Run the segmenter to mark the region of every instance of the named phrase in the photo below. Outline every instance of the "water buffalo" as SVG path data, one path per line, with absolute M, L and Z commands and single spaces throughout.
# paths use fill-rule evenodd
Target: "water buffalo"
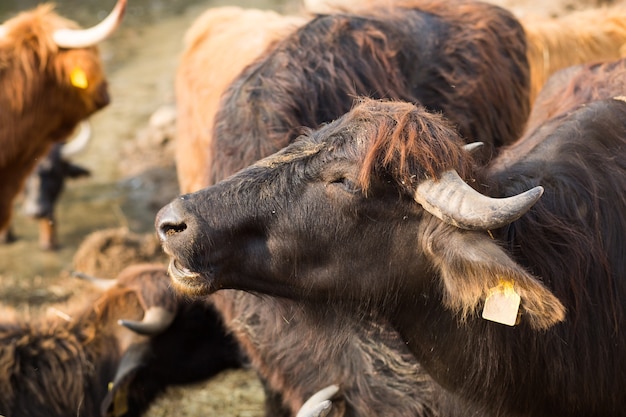
M 9 223 L 14 199 L 21 189 L 26 178 L 33 169 L 39 158 L 43 157 L 54 143 L 66 140 L 78 123 L 109 103 L 108 88 L 96 44 L 102 41 L 116 29 L 123 15 L 127 0 L 119 0 L 107 18 L 94 27 L 79 31 L 76 24 L 57 15 L 48 4 L 20 14 L 0 25 L 0 141 L 3 151 L 0 155 L 0 221 L 0 230 L 5 230 Z
M 189 54 L 184 54 L 177 78 L 178 105 L 181 110 L 179 141 L 185 146 L 177 150 L 179 181 L 183 190 L 190 191 L 212 184 L 284 146 L 296 137 L 301 125 L 314 127 L 333 120 L 349 110 L 355 96 L 391 97 L 424 102 L 431 108 L 443 111 L 457 123 L 470 141 L 476 137 L 492 145 L 513 141 L 520 133 L 528 113 L 528 74 L 524 33 L 518 22 L 505 10 L 484 3 L 465 2 L 452 6 L 448 2 L 412 1 L 401 7 L 367 9 L 358 13 L 319 16 L 297 30 L 287 25 L 277 27 L 294 32 L 274 43 L 239 75 L 221 97 L 219 109 L 211 126 L 213 107 L 203 105 L 216 103 L 221 89 L 212 90 L 216 69 L 203 67 L 212 53 L 200 50 L 212 37 L 196 27 L 188 39 Z M 342 401 L 335 402 L 333 416 L 420 416 L 436 414 L 441 407 L 438 397 L 440 390 L 411 356 L 397 332 L 384 322 L 336 321 L 331 305 L 323 325 L 309 319 L 312 314 L 298 304 L 282 299 L 261 300 L 250 294 L 234 291 L 215 294 L 209 298 L 223 315 L 227 326 L 235 335 L 269 389 L 268 415 L 292 416 L 311 392 L 331 382 L 340 384 Z M 493 65 L 503 69 L 494 73 Z
M 494 416 L 593 416 L 622 415 L 626 399 L 617 388 L 626 384 L 626 336 L 620 331 L 625 321 L 626 273 L 624 236 L 626 231 L 626 102 L 623 97 L 604 98 L 608 92 L 623 94 L 624 61 L 609 64 L 581 67 L 558 75 L 539 104 L 563 109 L 548 117 L 536 115 L 524 136 L 486 166 L 474 165 L 459 136 L 446 119 L 415 104 L 364 100 L 335 122 L 306 133 L 290 146 L 210 188 L 180 197 L 160 211 L 156 224 L 164 249 L 171 255 L 170 274 L 176 287 L 189 294 L 207 294 L 231 288 L 302 300 L 302 305 L 316 305 L 322 318 L 325 305 L 341 305 L 347 316 L 367 317 L 365 313 L 386 319 L 400 333 L 409 350 L 438 383 Z

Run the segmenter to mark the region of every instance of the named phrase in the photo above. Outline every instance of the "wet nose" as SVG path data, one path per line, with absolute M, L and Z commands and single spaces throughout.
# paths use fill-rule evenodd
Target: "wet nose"
M 155 226 L 159 239 L 163 242 L 167 241 L 168 238 L 183 232 L 187 229 L 187 224 L 179 213 L 179 211 L 176 207 L 175 201 L 162 208 L 157 214 L 155 222 Z

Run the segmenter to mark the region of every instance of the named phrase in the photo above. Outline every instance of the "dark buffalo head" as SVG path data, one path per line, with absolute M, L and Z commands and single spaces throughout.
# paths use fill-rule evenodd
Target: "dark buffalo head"
M 234 288 L 288 297 L 324 300 L 337 297 L 362 303 L 370 301 L 393 305 L 396 298 L 404 293 L 419 294 L 440 287 L 444 305 L 464 317 L 471 314 L 503 277 L 512 280 L 521 297 L 526 319 L 536 328 L 545 328 L 563 319 L 564 309 L 557 299 L 519 265 L 490 237 L 488 230 L 502 227 L 523 215 L 541 197 L 541 186 L 507 198 L 491 198 L 477 192 L 460 178 L 472 178 L 471 157 L 456 132 L 441 116 L 407 103 L 365 100 L 339 119 L 298 139 L 295 143 L 218 184 L 195 193 L 181 196 L 160 211 L 155 223 L 164 248 L 171 257 L 170 274 L 176 287 L 190 294 L 205 294 L 224 288 Z

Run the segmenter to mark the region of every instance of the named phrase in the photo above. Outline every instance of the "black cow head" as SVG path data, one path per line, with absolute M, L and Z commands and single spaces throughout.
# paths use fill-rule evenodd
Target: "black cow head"
M 178 198 L 159 212 L 156 224 L 165 251 L 171 255 L 170 274 L 175 285 L 187 293 L 204 294 L 224 288 L 235 288 L 294 298 L 354 300 L 358 303 L 378 300 L 388 304 L 404 294 L 424 294 L 437 288 L 445 306 L 463 317 L 470 315 L 502 280 L 514 283 L 529 321 L 535 328 L 545 328 L 563 319 L 565 310 L 558 300 L 506 253 L 487 231 L 501 227 L 522 216 L 541 197 L 541 186 L 508 198 L 490 198 L 476 192 L 458 177 L 471 175 L 471 159 L 458 135 L 443 118 L 410 104 L 366 100 L 336 121 L 303 137 L 280 152 L 259 162 L 215 186 Z

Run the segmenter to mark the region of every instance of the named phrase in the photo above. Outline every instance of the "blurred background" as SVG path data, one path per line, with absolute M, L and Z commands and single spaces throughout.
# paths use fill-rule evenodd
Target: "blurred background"
M 68 297 L 68 289 L 56 283 L 60 273 L 70 268 L 74 251 L 87 234 L 99 229 L 121 227 L 137 233 L 151 233 L 155 212 L 178 193 L 172 155 L 174 135 L 174 76 L 185 32 L 195 18 L 208 8 L 227 5 L 234 5 L 290 12 L 299 8 L 298 0 L 218 1 L 196 0 L 130 0 L 121 27 L 109 38 L 99 45 L 109 83 L 112 103 L 91 118 L 92 138 L 86 150 L 74 158 L 73 162 L 91 169 L 91 177 L 68 181 L 56 209 L 60 249 L 53 252 L 40 251 L 37 245 L 38 228 L 35 221 L 24 216 L 17 200 L 13 218 L 14 231 L 18 240 L 8 245 L 0 246 L 0 304 L 36 306 L 38 301 L 62 300 Z M 59 14 L 75 21 L 83 27 L 89 27 L 107 16 L 115 4 L 116 0 L 59 0 L 54 3 Z M 45 2 L 36 0 L 1 0 L 0 5 L 0 23 L 25 10 L 31 9 Z

